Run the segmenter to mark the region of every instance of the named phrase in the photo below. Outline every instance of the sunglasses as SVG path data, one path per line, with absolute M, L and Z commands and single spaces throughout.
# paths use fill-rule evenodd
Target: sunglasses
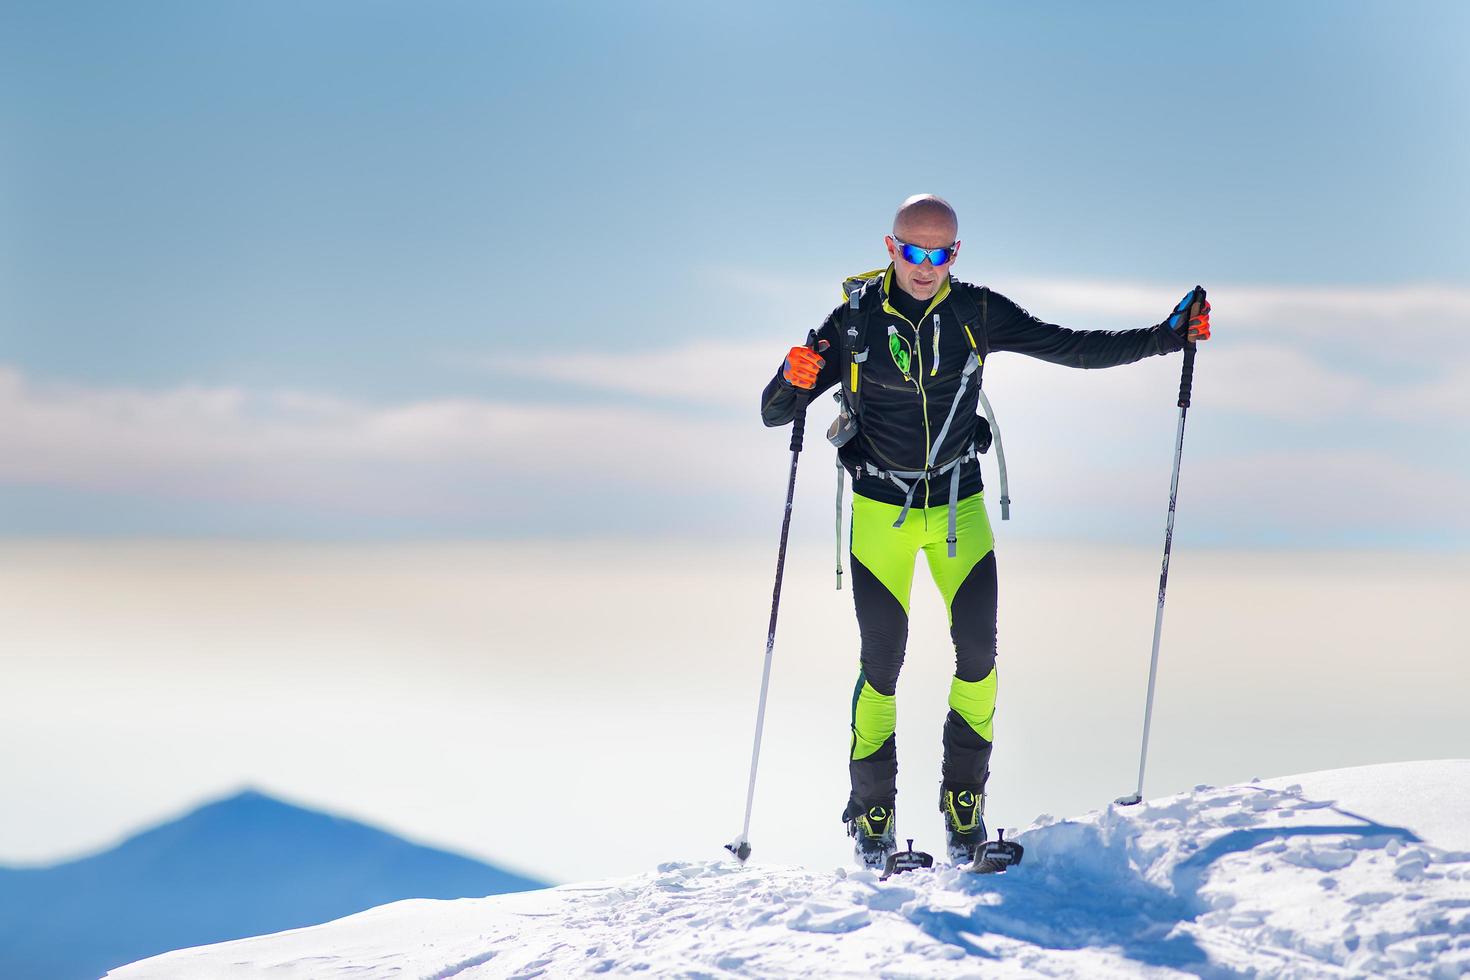
M 931 249 L 925 249 L 913 244 L 906 243 L 893 236 L 893 241 L 899 248 L 899 252 L 905 261 L 914 265 L 921 265 L 927 258 L 934 267 L 944 266 L 952 260 L 958 242 L 943 247 Z

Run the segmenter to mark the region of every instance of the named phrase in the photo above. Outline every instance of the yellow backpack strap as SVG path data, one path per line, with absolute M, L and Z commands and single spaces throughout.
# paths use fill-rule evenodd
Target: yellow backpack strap
M 876 270 L 871 272 L 849 277 L 842 284 L 842 292 L 847 302 L 838 323 L 839 340 L 848 364 L 848 377 L 835 394 L 840 406 L 839 414 L 828 434 L 829 440 L 840 448 L 856 434 L 855 422 L 858 416 L 860 365 L 868 358 L 868 351 L 863 344 L 867 319 L 861 308 L 862 295 L 885 270 Z M 845 469 L 840 452 L 835 458 L 838 479 L 835 508 L 836 589 L 842 589 L 842 513 Z M 843 428 L 844 418 L 848 426 L 839 438 L 834 438 Z
M 867 316 L 861 310 L 862 300 L 868 289 L 885 273 L 880 269 L 848 277 L 841 286 L 847 303 L 841 325 L 841 342 L 848 361 L 848 370 L 843 389 L 846 400 L 855 416 L 858 408 L 861 365 L 868 357 L 865 340 Z
M 844 298 L 850 301 L 854 292 L 861 292 L 873 280 L 883 276 L 887 269 L 877 269 L 847 277 L 843 282 L 841 286 Z

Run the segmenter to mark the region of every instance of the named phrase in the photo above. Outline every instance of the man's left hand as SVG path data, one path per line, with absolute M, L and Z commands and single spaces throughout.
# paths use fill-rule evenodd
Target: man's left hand
M 1210 305 L 1203 287 L 1196 287 L 1184 296 L 1171 314 L 1166 323 L 1179 339 L 1191 343 L 1209 340 L 1210 334 Z

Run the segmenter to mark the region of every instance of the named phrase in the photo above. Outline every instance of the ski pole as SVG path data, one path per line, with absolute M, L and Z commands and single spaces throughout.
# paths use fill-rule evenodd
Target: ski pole
M 1136 805 L 1142 801 L 1145 769 L 1151 725 L 1151 715 L 1154 698 L 1174 523 L 1186 416 L 1190 404 L 1196 345 L 1186 339 L 1178 402 L 1179 411 L 1162 567 L 1159 585 L 1148 682 L 1137 787 L 1133 795 L 1118 798 L 1115 802 L 1120 805 Z M 1189 311 L 1189 320 L 1198 313 L 1204 300 L 1205 292 L 1202 286 L 1196 285 L 1195 300 Z
M 743 864 L 751 852 L 748 836 L 749 832 L 770 676 L 794 493 L 798 461 L 803 444 L 805 418 L 810 392 L 798 389 L 796 414 L 793 419 L 790 445 L 791 459 L 775 577 L 752 754 L 743 829 L 740 835 L 725 847 Z M 808 333 L 807 347 L 816 349 L 815 330 Z

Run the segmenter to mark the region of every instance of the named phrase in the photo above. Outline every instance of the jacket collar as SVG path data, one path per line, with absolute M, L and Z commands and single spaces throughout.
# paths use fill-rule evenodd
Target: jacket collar
M 881 287 L 882 310 L 897 316 L 903 316 L 889 303 L 894 275 L 894 266 L 891 262 L 884 271 Z M 941 283 L 939 289 L 929 303 L 921 319 L 925 318 L 947 298 L 951 289 L 952 276 L 947 274 Z

